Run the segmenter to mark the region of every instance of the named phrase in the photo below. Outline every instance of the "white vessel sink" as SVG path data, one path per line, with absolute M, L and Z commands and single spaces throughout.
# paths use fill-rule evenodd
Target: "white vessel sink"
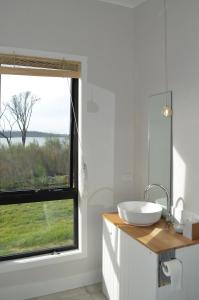
M 117 207 L 120 218 L 126 223 L 138 226 L 149 226 L 155 223 L 160 220 L 162 212 L 162 208 L 161 205 L 155 203 L 143 201 L 129 201 L 127 202 L 123 202 L 119 203 Z

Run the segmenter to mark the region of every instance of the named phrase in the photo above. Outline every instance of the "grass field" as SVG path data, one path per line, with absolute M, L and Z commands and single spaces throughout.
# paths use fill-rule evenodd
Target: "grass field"
M 40 202 L 28 204 L 4 205 L 0 206 L 0 256 L 5 256 L 38 250 L 74 244 L 73 243 L 73 200 L 58 200 L 60 201 Z

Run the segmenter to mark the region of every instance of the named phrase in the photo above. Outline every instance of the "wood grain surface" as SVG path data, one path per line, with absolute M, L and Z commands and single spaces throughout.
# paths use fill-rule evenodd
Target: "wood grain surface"
M 199 240 L 192 240 L 185 237 L 181 234 L 176 233 L 173 228 L 171 224 L 166 223 L 164 219 L 162 219 L 158 222 L 150 226 L 142 227 L 126 224 L 124 222 L 119 216 L 118 213 L 104 213 L 103 217 L 125 232 L 134 239 L 141 243 L 152 251 L 158 254 L 164 252 L 168 250 L 181 248 L 193 245 L 199 244 Z

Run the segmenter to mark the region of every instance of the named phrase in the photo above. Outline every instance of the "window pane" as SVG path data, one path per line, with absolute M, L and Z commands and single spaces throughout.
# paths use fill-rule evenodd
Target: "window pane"
M 70 246 L 74 245 L 74 200 L 62 200 L 50 201 L 25 204 L 5 205 L 0 206 L 0 256 L 5 256 L 36 251 L 45 249 L 54 248 L 65 246 Z
M 58 78 L 10 75 L 1 75 L 1 82 L 0 122 L 0 189 L 3 191 L 8 191 L 28 189 L 63 187 L 69 186 L 70 150 L 70 90 L 71 80 L 67 78 Z

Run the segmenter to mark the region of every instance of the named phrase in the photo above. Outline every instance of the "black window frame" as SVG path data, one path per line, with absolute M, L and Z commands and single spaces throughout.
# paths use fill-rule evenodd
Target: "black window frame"
M 71 95 L 70 132 L 70 177 L 69 187 L 63 188 L 37 189 L 39 190 L 23 190 L 0 192 L 0 205 L 6 205 L 31 203 L 51 201 L 72 199 L 74 204 L 73 207 L 73 217 L 74 223 L 73 227 L 74 237 L 74 244 L 68 246 L 56 247 L 40 250 L 29 252 L 20 253 L 6 256 L 0 256 L 0 261 L 10 260 L 17 259 L 34 256 L 48 254 L 53 254 L 65 251 L 73 250 L 78 249 L 79 245 L 78 218 L 78 106 L 79 84 L 79 80 L 76 78 L 71 78 Z

